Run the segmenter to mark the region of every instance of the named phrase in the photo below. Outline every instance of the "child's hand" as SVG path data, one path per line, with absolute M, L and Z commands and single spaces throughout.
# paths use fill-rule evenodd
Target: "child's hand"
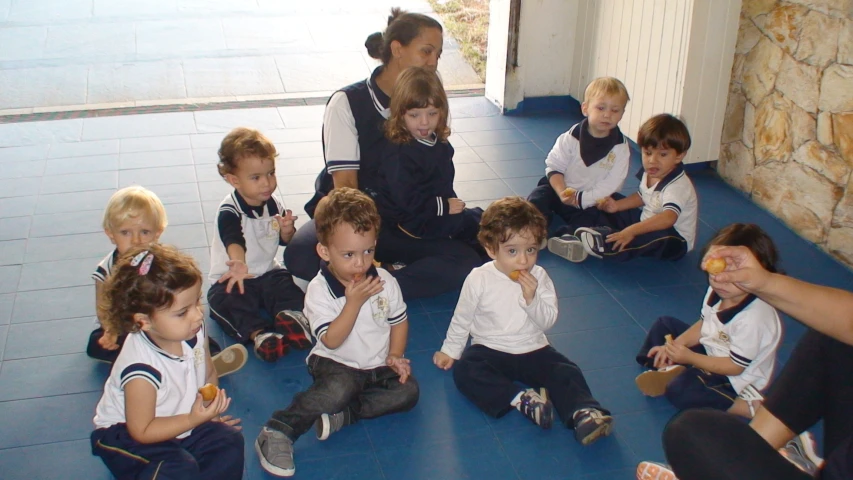
M 228 282 L 226 286 L 226 293 L 230 294 L 235 282 L 241 295 L 244 293 L 244 287 L 243 283 L 245 279 L 251 278 L 255 277 L 249 273 L 249 268 L 245 262 L 238 260 L 230 260 L 225 263 L 229 267 L 229 271 L 221 276 L 217 283 Z
M 465 207 L 465 202 L 460 199 L 456 198 L 451 198 L 448 200 L 449 206 L 449 214 L 457 214 L 462 213 Z
M 292 210 L 285 210 L 285 216 L 277 215 L 273 216 L 279 225 L 279 231 L 281 239 L 286 242 L 289 242 L 292 238 L 296 231 L 295 222 L 298 218 L 298 216 L 293 215 Z
M 386 359 L 386 364 L 400 376 L 399 380 L 401 384 L 405 384 L 411 372 L 410 360 L 405 358 L 394 355 L 389 355 Z
M 578 207 L 577 200 L 577 190 L 572 189 L 568 195 L 566 193 L 566 189 L 562 190 L 564 191 L 559 192 L 559 196 L 562 203 L 569 206 Z
M 607 236 L 605 241 L 608 243 L 613 243 L 612 248 L 616 251 L 620 252 L 632 242 L 636 235 L 631 234 L 627 229 L 617 232 L 613 233 Z
M 217 417 L 226 411 L 230 405 L 231 399 L 226 394 L 225 389 L 219 389 L 215 398 L 206 405 L 200 393 L 197 393 L 195 402 L 193 404 L 189 415 L 190 419 L 194 426 L 200 425 Z
M 664 346 L 655 346 L 650 349 L 647 355 L 648 358 L 653 358 L 653 367 L 657 369 L 663 368 L 669 366 L 673 364 L 672 360 L 668 358 L 664 349 Z
M 692 355 L 694 352 L 685 346 L 674 342 L 670 342 L 663 346 L 664 351 L 666 355 L 671 361 L 672 363 L 681 364 L 693 364 L 690 360 Z
M 213 418 L 211 421 L 214 421 L 224 423 L 230 426 L 234 427 L 238 430 L 242 430 L 242 426 L 237 425 L 241 422 L 241 419 L 232 417 L 231 415 L 221 415 Z
M 98 344 L 103 348 L 110 351 L 115 350 L 119 348 L 118 342 L 118 335 L 115 333 L 105 329 L 102 335 L 98 340 Z
M 433 359 L 434 364 L 439 368 L 443 370 L 449 370 L 452 366 L 455 361 L 453 358 L 444 353 L 439 351 L 434 354 Z
M 384 281 L 378 276 L 366 276 L 358 281 L 350 280 L 345 289 L 345 295 L 348 302 L 353 302 L 360 307 L 371 297 L 377 294 L 383 290 Z
M 612 197 L 609 196 L 599 200 L 597 206 L 599 209 L 608 213 L 616 213 L 618 210 L 616 202 Z
M 526 270 L 518 270 L 519 275 L 517 280 L 521 287 L 523 296 L 528 306 L 531 304 L 535 296 L 536 290 L 538 286 L 538 280 Z

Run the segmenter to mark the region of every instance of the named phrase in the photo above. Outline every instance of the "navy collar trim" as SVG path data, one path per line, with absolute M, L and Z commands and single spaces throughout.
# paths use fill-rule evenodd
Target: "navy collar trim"
M 437 135 L 434 133 L 432 133 L 429 139 L 424 139 L 416 138 L 415 140 L 420 143 L 429 147 L 434 147 L 437 143 Z
M 165 351 L 156 344 L 146 332 L 140 330 L 139 333 L 141 333 L 144 340 L 149 346 L 152 349 L 159 354 L 169 359 L 181 362 L 185 361 L 187 358 L 184 356 L 177 356 Z M 197 335 L 191 339 L 184 342 L 193 350 L 197 342 Z M 202 331 L 204 328 L 202 325 Z
M 378 75 L 382 73 L 384 66 L 381 65 L 374 70 L 369 78 L 365 82 L 374 105 L 375 109 L 386 119 L 390 116 L 390 98 L 381 89 L 376 82 Z
M 718 311 L 717 316 L 718 320 L 723 324 L 728 324 L 734 317 L 740 313 L 753 301 L 758 297 L 751 294 L 748 294 L 743 300 L 736 305 L 727 309 Z M 707 304 L 710 308 L 722 300 L 721 299 L 716 292 L 712 290 L 712 291 L 708 298 Z
M 341 298 L 345 296 L 345 287 L 334 275 L 328 268 L 328 263 L 322 260 L 320 266 L 320 271 L 327 283 L 330 292 L 334 298 Z M 368 276 L 379 276 L 375 266 L 371 265 L 366 274 Z
M 581 158 L 585 165 L 588 167 L 593 165 L 599 161 L 605 159 L 614 147 L 627 141 L 618 126 L 614 127 L 606 137 L 600 138 L 594 137 L 589 131 L 588 119 L 584 119 L 570 131 L 572 136 L 578 141 Z
M 275 200 L 272 196 L 261 206 L 250 206 L 236 189 L 232 193 L 232 198 L 235 204 L 240 211 L 241 214 L 254 218 L 262 218 L 264 215 L 264 210 L 266 209 L 270 216 L 278 213 Z

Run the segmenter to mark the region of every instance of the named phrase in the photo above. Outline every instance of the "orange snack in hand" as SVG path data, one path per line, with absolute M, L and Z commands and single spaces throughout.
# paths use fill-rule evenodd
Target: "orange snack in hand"
M 508 275 L 511 280 L 517 282 L 521 273 L 520 270 L 513 270 Z
M 726 269 L 727 264 L 725 260 L 721 258 L 711 258 L 703 263 L 702 268 L 704 270 L 710 274 L 715 275 L 722 272 Z
M 353 281 L 358 282 L 360 282 L 364 276 L 364 275 L 359 273 L 353 275 Z
M 212 401 L 216 396 L 218 392 L 218 386 L 208 383 L 202 387 L 198 390 L 202 397 L 204 401 Z
M 576 190 L 576 189 L 570 187 L 566 187 L 566 188 L 563 192 L 563 196 L 565 197 L 569 197 L 575 194 Z

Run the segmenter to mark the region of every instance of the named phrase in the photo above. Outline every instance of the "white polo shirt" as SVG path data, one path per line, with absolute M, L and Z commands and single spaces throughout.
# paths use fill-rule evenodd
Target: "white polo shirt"
M 702 324 L 700 342 L 705 348 L 710 357 L 728 357 L 736 364 L 746 369 L 738 376 L 729 376 L 730 381 L 737 394 L 750 384 L 760 391 L 768 385 L 775 367 L 777 348 L 781 339 L 782 331 L 781 322 L 777 311 L 764 301 L 752 295 L 748 295 L 740 304 L 725 310 L 720 310 L 721 301 L 718 295 L 709 287 L 702 306 Z
M 545 332 L 555 324 L 558 316 L 558 301 L 554 285 L 544 268 L 537 265 L 529 271 L 539 282 L 532 304 L 528 305 L 524 299 L 520 285 L 498 270 L 492 261 L 472 270 L 465 281 L 441 351 L 454 359 L 459 359 L 470 335 L 474 344 L 482 345 L 501 352 L 513 354 L 527 353 L 549 345 Z
M 685 173 L 683 165 L 679 164 L 665 178 L 653 185 L 647 187 L 647 175 L 644 171 L 640 182 L 639 193 L 644 203 L 641 215 L 641 222 L 666 210 L 674 211 L 678 216 L 674 228 L 687 241 L 687 252 L 691 251 L 694 247 L 697 226 L 698 212 L 698 201 L 694 187 L 692 183 Z
M 407 309 L 396 279 L 384 269 L 371 267 L 367 276 L 379 276 L 385 283 L 382 291 L 373 296 L 362 305 L 354 326 L 346 340 L 337 349 L 330 349 L 321 341 L 333 320 L 341 313 L 346 302 L 345 287 L 337 280 L 324 262 L 320 271 L 309 284 L 306 290 L 303 313 L 308 319 L 312 330 L 317 341 L 310 354 L 325 357 L 350 367 L 365 370 L 385 365 L 390 345 L 390 331 L 392 326 L 407 321 Z
M 119 423 L 126 423 L 124 386 L 130 381 L 139 378 L 149 382 L 156 390 L 156 400 L 155 417 L 166 417 L 189 413 L 194 402 L 199 388 L 206 383 L 205 330 L 203 326 L 194 339 L 182 343 L 183 354 L 179 356 L 172 355 L 159 348 L 144 332 L 129 333 L 104 386 L 104 392 L 97 405 L 94 420 L 95 428 L 106 428 Z M 192 433 L 191 429 L 177 436 L 177 438 L 184 438 Z

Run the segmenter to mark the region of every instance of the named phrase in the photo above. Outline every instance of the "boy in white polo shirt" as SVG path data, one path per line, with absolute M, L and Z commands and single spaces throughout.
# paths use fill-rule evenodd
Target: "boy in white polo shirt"
M 483 215 L 478 238 L 493 261 L 474 269 L 466 279 L 444 343 L 433 359 L 436 366 L 445 370 L 453 368 L 454 383 L 462 393 L 488 415 L 499 418 L 515 408 L 545 430 L 551 427 L 555 408 L 565 426 L 574 429 L 576 441 L 586 446 L 610 432 L 613 419 L 592 395 L 580 368 L 550 345 L 545 334 L 556 322 L 558 315 L 558 300 L 553 283 L 545 270 L 536 264 L 539 248 L 547 233 L 545 219 L 531 203 L 518 197 L 507 197 L 491 204 Z M 519 388 L 517 381 L 533 388 Z M 469 335 L 473 345 L 465 348 Z
M 591 223 L 570 225 L 570 229 L 574 228 L 575 235 L 563 235 L 560 251 L 550 250 L 571 261 L 583 261 L 588 255 L 609 260 L 626 261 L 639 256 L 646 256 L 664 260 L 677 260 L 693 249 L 698 215 L 698 202 L 695 190 L 681 163 L 691 144 L 690 134 L 685 124 L 670 114 L 660 114 L 649 119 L 640 128 L 637 139 L 642 152 L 643 172 L 638 192 L 626 197 L 616 193 L 599 204 L 599 217 Z
M 404 358 L 408 331 L 406 306 L 396 280 L 384 269 L 374 267 L 373 261 L 381 218 L 371 198 L 358 190 L 344 187 L 334 190 L 321 200 L 315 212 L 315 222 L 319 243 L 317 249 L 322 261 L 321 270 L 307 287 L 304 310 L 317 341 L 307 360 L 308 369 L 315 382 L 305 391 L 297 394 L 287 409 L 274 412 L 263 428 L 255 443 L 255 448 L 264 471 L 285 477 L 294 475 L 293 443 L 314 425 L 319 439 L 324 440 L 344 426 L 360 420 L 410 410 L 419 400 L 419 387 L 411 373 L 409 360 Z

